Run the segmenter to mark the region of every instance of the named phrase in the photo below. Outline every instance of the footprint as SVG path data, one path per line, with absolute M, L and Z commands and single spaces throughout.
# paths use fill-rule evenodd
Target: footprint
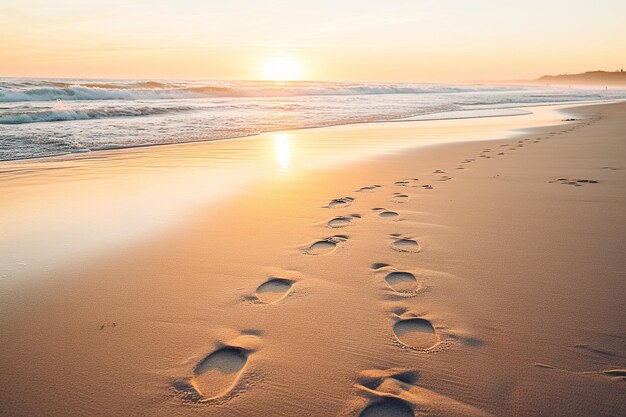
M 341 208 L 346 207 L 353 203 L 354 202 L 354 198 L 350 197 L 340 197 L 342 198 L 337 198 L 330 201 L 326 207 L 334 209 L 335 208 Z
M 398 212 L 387 210 L 386 208 L 380 207 L 376 207 L 371 209 L 373 210 L 371 211 L 376 211 L 381 218 L 385 218 L 393 220 L 397 220 L 399 216 Z
M 447 172 L 445 171 L 440 169 L 436 169 L 438 170 L 433 171 L 433 173 L 438 174 L 444 174 Z
M 394 325 L 393 330 L 394 333 L 399 342 L 408 347 L 416 349 L 429 349 L 437 345 L 441 341 L 430 321 L 422 318 L 411 317 L 409 318 L 401 319 Z
M 550 183 L 558 183 L 568 185 L 577 186 L 581 186 L 584 184 L 595 184 L 600 182 L 598 180 L 586 179 L 576 179 L 560 178 L 556 178 L 558 179 L 547 181 Z
M 283 278 L 272 278 L 259 286 L 256 291 L 256 297 L 262 302 L 268 304 L 276 302 L 287 296 L 291 289 L 294 283 L 292 280 Z
M 242 376 L 247 365 L 249 356 L 260 347 L 259 331 L 251 330 L 245 332 L 238 337 L 223 345 L 205 357 L 194 367 L 192 377 L 176 381 L 171 385 L 185 401 L 206 402 L 226 396 L 232 393 Z
M 398 186 L 407 187 L 415 187 L 419 185 L 416 183 L 420 180 L 417 178 L 408 178 L 410 179 L 405 179 L 394 182 L 394 185 Z
M 608 370 L 602 371 L 602 375 L 603 374 L 616 380 L 621 381 L 626 381 L 626 369 L 611 369 L 613 370 Z
M 399 215 L 398 213 L 393 211 L 384 210 L 378 212 L 379 217 L 389 219 L 396 219 L 400 216 Z
M 337 217 L 330 220 L 327 224 L 327 226 L 331 228 L 340 228 L 348 226 L 353 219 L 350 217 Z
M 353 215 L 345 216 L 339 216 L 332 219 L 326 224 L 330 228 L 340 228 L 348 226 L 355 218 L 360 218 L 361 216 L 357 214 L 351 214 Z
M 376 185 L 364 186 L 355 191 L 358 192 L 371 192 L 375 190 L 376 188 L 380 188 L 381 186 L 382 185 L 374 184 Z
M 391 246 L 395 250 L 401 252 L 409 252 L 414 253 L 418 252 L 420 248 L 418 243 L 414 240 L 407 238 L 396 238 L 396 236 L 391 236 L 395 239 Z
M 328 254 L 334 251 L 337 245 L 338 244 L 347 240 L 349 237 L 342 235 L 338 235 L 329 237 L 314 243 L 306 249 L 305 253 L 312 255 L 321 255 Z
M 409 293 L 416 292 L 420 287 L 415 277 L 412 273 L 400 271 L 395 271 L 388 274 L 384 278 L 390 288 L 397 292 L 402 293 Z
M 414 417 L 415 415 L 411 407 L 405 401 L 395 398 L 384 398 L 379 401 L 369 405 L 359 414 L 359 417 Z
M 206 357 L 198 364 L 194 370 L 194 375 L 191 381 L 192 386 L 203 399 L 210 399 L 220 397 L 228 393 L 234 386 L 238 380 L 247 362 L 249 352 L 243 348 L 226 346 L 215 351 Z
M 409 201 L 410 199 L 410 197 L 406 194 L 398 193 L 394 193 L 393 197 L 391 199 L 392 202 L 399 203 L 405 203 Z
M 617 357 L 616 353 L 601 349 L 585 344 L 576 344 L 578 345 L 574 345 L 574 348 L 602 357 Z
M 563 368 L 559 368 L 555 366 L 549 364 L 543 363 L 534 363 L 534 366 L 541 368 L 553 370 L 558 370 L 562 372 L 570 373 L 576 375 L 601 375 L 609 378 L 615 381 L 620 382 L 626 382 L 626 369 L 613 369 L 593 371 L 575 371 Z
M 350 399 L 344 412 L 338 415 L 342 417 L 355 416 L 364 417 L 409 417 L 422 416 L 457 417 L 493 417 L 492 414 L 433 391 L 419 385 L 420 373 L 411 368 L 394 368 L 390 369 L 372 369 L 361 372 L 354 385 L 356 395 Z
M 414 274 L 404 271 L 399 271 L 387 263 L 373 263 L 370 267 L 373 271 L 386 272 L 384 279 L 388 286 L 397 293 L 408 294 L 415 294 L 422 289 L 422 285 L 417 280 Z

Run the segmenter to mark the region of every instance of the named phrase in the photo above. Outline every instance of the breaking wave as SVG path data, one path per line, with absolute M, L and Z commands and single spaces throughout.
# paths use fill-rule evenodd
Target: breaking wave
M 70 108 L 65 108 L 49 110 L 41 110 L 3 113 L 0 110 L 0 125 L 12 125 L 28 123 L 49 122 L 98 119 L 113 117 L 130 117 L 155 115 L 192 110 L 192 107 L 149 107 L 120 108 L 111 109 L 107 108 L 84 110 L 74 110 Z
M 495 87 L 489 88 L 474 86 L 455 86 L 435 85 L 363 83 L 359 84 L 298 82 L 280 83 L 258 82 L 216 82 L 210 83 L 188 82 L 162 82 L 154 81 L 132 82 L 119 82 L 105 81 L 99 82 L 63 81 L 15 82 L 0 81 L 0 102 L 22 102 L 66 100 L 141 100 L 182 99 L 230 97 L 274 97 L 371 95 L 394 94 L 438 94 L 493 90 L 501 92 L 511 87 Z
M 55 79 L 0 78 L 0 161 L 106 149 L 232 138 L 264 132 L 355 123 L 403 119 L 424 120 L 492 115 L 495 108 L 500 115 L 523 113 L 509 108 L 537 104 L 626 99 L 626 90 L 590 90 L 519 86 L 369 83 L 218 81 Z

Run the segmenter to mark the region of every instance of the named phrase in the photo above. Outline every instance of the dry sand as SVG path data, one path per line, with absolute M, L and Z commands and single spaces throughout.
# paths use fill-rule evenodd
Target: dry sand
M 263 138 L 164 147 L 0 165 L 0 222 L 2 226 L 0 278 L 0 414 L 10 416 L 391 416 L 626 416 L 626 256 L 626 103 L 570 108 L 567 115 L 578 120 L 554 124 L 562 115 L 538 108 L 536 115 L 459 121 L 392 123 L 300 131 L 273 138 L 278 166 L 266 164 Z M 412 148 L 428 131 L 434 143 L 442 136 L 473 140 L 440 146 Z M 239 180 L 217 171 L 233 152 L 239 155 L 239 165 L 224 167 L 243 173 Z M 522 131 L 503 140 L 475 141 L 505 136 L 505 129 L 551 124 Z M 220 193 L 205 195 L 205 187 Z

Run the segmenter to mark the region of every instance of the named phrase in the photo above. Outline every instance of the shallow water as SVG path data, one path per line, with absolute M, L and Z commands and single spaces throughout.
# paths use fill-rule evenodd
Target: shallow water
M 407 118 L 451 118 L 489 115 L 491 109 L 502 109 L 503 114 L 519 114 L 525 111 L 505 109 L 511 106 L 626 98 L 626 90 L 585 90 L 539 87 L 471 85 L 295 82 L 283 83 L 260 82 L 83 80 L 0 79 L 0 161 L 128 147 L 230 138 L 280 130 Z

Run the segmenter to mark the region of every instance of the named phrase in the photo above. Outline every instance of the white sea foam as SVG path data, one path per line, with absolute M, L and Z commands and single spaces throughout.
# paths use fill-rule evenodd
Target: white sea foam
M 328 83 L 296 82 L 283 83 L 263 82 L 190 82 L 186 81 L 168 82 L 145 81 L 141 82 L 115 81 L 88 81 L 82 80 L 56 81 L 46 80 L 25 82 L 18 81 L 0 81 L 0 102 L 21 102 L 65 100 L 142 100 L 176 99 L 211 97 L 273 97 L 373 95 L 392 94 L 435 94 L 496 91 L 507 91 L 520 89 L 506 86 L 465 86 L 416 84 L 366 83 Z
M 491 110 L 537 104 L 626 98 L 626 90 L 584 90 L 534 87 L 469 85 L 293 82 L 283 83 L 245 81 L 241 82 L 101 80 L 0 79 L 0 160 L 27 158 L 103 149 L 239 137 L 261 132 L 407 118 L 424 119 L 494 115 Z M 508 110 L 498 114 L 516 114 L 524 111 Z
M 170 107 L 165 108 L 157 107 L 110 108 L 93 109 L 82 111 L 77 111 L 66 105 L 62 107 L 56 104 L 52 110 L 34 111 L 10 112 L 0 113 L 0 124 L 20 124 L 27 123 L 48 122 L 97 119 L 112 117 L 131 117 L 155 115 L 181 111 L 191 110 L 193 108 L 188 106 Z

